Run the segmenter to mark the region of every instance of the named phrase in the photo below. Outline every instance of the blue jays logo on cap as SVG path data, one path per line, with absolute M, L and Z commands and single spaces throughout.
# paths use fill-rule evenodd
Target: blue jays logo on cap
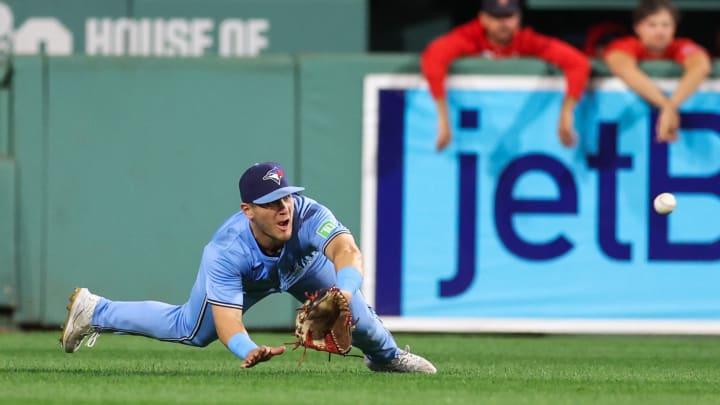
M 263 180 L 271 180 L 275 182 L 276 184 L 280 185 L 281 180 L 283 176 L 283 171 L 277 167 L 275 167 L 270 170 L 263 176 Z
M 288 182 L 282 166 L 274 162 L 266 162 L 262 163 L 257 163 L 246 170 L 241 177 L 239 183 L 239 188 L 242 201 L 246 203 L 265 204 L 281 199 L 288 195 L 297 193 L 305 189 L 302 187 L 291 186 Z

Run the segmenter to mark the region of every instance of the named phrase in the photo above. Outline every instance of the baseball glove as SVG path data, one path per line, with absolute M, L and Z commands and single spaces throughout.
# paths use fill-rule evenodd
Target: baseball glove
M 307 300 L 298 310 L 296 318 L 296 325 L 295 336 L 299 339 L 294 344 L 294 350 L 301 346 L 305 347 L 300 361 L 300 365 L 304 361 L 305 353 L 308 348 L 335 354 L 346 355 L 352 348 L 352 339 L 351 335 L 354 328 L 349 302 L 337 287 L 333 287 L 317 291 L 311 294 L 306 293 Z

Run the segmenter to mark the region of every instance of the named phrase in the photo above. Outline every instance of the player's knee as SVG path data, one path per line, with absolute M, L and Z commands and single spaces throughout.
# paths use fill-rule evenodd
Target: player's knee
M 213 336 L 197 336 L 192 339 L 185 341 L 184 343 L 192 346 L 199 347 L 205 347 L 207 346 L 216 340 L 217 340 L 217 336 Z
M 207 346 L 212 342 L 204 341 L 192 340 L 182 341 L 183 344 L 195 347 L 202 348 Z

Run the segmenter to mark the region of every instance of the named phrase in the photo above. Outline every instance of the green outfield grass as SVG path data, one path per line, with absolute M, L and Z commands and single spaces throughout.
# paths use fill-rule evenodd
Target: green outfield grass
M 0 403 L 111 403 L 134 404 L 144 403 L 325 404 L 465 404 L 478 403 L 529 404 L 586 404 L 590 403 L 665 404 L 720 403 L 720 338 L 707 338 L 554 336 L 548 337 L 396 334 L 397 341 L 434 362 L 439 371 L 437 375 L 406 375 L 373 373 L 365 368 L 360 357 L 333 357 L 329 363 L 326 355 L 309 351 L 303 366 L 298 366 L 300 351 L 290 352 L 248 370 L 239 369 L 239 362 L 217 342 L 206 348 L 194 348 L 137 337 L 102 335 L 94 348 L 84 347 L 72 356 L 62 352 L 57 341 L 58 333 L 0 333 Z M 277 345 L 294 340 L 289 334 L 256 334 L 252 337 L 259 343 Z

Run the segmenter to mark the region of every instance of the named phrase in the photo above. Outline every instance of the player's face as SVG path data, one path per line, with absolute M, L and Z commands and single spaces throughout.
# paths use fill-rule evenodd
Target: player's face
M 518 30 L 520 26 L 520 14 L 518 13 L 507 16 L 493 16 L 484 12 L 480 14 L 481 25 L 483 25 L 487 38 L 493 43 L 504 46 L 510 44 L 515 34 Z
M 652 52 L 663 52 L 670 44 L 675 36 L 676 25 L 672 15 L 667 9 L 662 9 L 657 12 L 646 17 L 638 22 L 635 26 L 635 31 L 639 39 L 646 49 Z
M 241 207 L 250 220 L 254 236 L 260 246 L 268 252 L 275 253 L 274 250 L 281 249 L 283 244 L 290 239 L 292 232 L 292 224 L 294 209 L 294 200 L 292 194 L 278 200 L 264 204 L 247 204 L 243 203 Z

